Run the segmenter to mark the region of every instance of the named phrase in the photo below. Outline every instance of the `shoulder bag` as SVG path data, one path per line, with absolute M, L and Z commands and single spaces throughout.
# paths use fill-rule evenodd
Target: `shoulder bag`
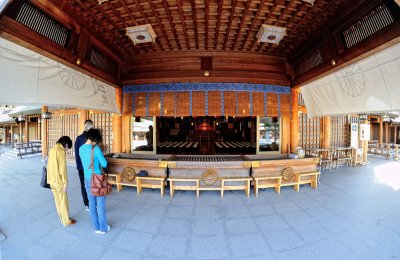
M 42 169 L 42 175 L 41 179 L 40 186 L 44 188 L 49 188 L 49 189 L 51 188 L 49 184 L 47 182 L 47 158 L 46 156 L 45 162 Z
M 100 167 L 102 173 L 101 175 L 97 174 L 95 174 L 94 169 L 94 147 L 96 146 L 92 146 L 91 155 L 91 162 L 90 167 L 92 170 L 91 184 L 90 191 L 93 196 L 105 196 L 109 195 L 112 191 L 112 186 L 108 182 L 108 177 L 104 172 L 101 166 Z

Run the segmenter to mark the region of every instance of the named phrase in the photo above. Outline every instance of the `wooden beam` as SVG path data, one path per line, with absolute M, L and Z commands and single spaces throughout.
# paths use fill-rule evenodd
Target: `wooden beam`
M 192 0 L 190 1 L 191 5 L 193 22 L 195 38 L 195 43 L 196 49 L 199 49 L 198 37 L 198 33 L 197 20 L 196 11 L 195 0 Z
M 152 0 L 148 0 L 148 2 L 152 10 L 152 12 L 156 19 L 164 37 L 170 50 L 172 50 L 173 49 L 168 37 L 168 35 L 166 33 L 163 25 L 155 8 L 154 4 Z
M 174 35 L 175 40 L 178 48 L 180 50 L 182 49 L 177 34 L 173 21 L 173 17 L 172 17 L 170 9 L 166 0 L 162 0 L 167 16 L 173 33 Z
M 219 1 L 217 2 L 218 4 L 218 12 L 216 28 L 215 40 L 214 45 L 214 49 L 217 50 L 218 40 L 219 36 L 219 32 L 221 17 L 222 13 L 223 1 Z
M 251 1 L 247 1 L 245 8 L 245 10 L 243 12 L 239 27 L 236 33 L 235 40 L 234 38 L 234 43 L 231 49 L 232 50 L 234 50 L 236 46 L 237 42 L 246 18 L 247 16 Z
M 265 0 L 261 0 L 261 2 L 259 6 L 258 7 L 257 12 L 255 16 L 252 21 L 245 39 L 244 38 L 243 44 L 240 49 L 242 51 L 246 44 L 252 31 L 254 27 L 255 23 L 257 20 L 259 16 L 261 11 L 263 8 Z M 254 41 L 256 41 L 255 38 Z
M 179 10 L 180 18 L 183 29 L 183 31 L 185 38 L 186 45 L 188 50 L 190 50 L 191 49 L 190 44 L 188 37 L 187 31 L 185 23 L 185 18 L 183 14 L 182 5 L 182 0 L 177 0 L 178 10 Z
M 209 23 L 208 25 L 209 21 L 209 1 L 211 0 L 207 0 L 203 1 L 205 2 L 205 50 L 208 50 L 208 37 Z
M 290 126 L 290 152 L 295 152 L 297 147 L 299 146 L 299 120 L 298 111 L 299 113 L 298 105 L 298 101 L 299 89 L 293 89 L 295 88 L 291 89 L 292 108 Z
M 44 160 L 47 156 L 48 152 L 48 120 L 46 119 L 42 119 L 41 128 L 41 132 L 42 150 L 42 157 Z M 42 113 L 48 111 L 48 107 L 46 106 L 42 106 Z
M 225 50 L 229 37 L 230 32 L 233 19 L 234 18 L 235 10 L 237 4 L 237 0 L 233 0 L 233 3 L 231 7 L 231 11 L 228 24 L 224 41 L 223 50 Z
M 122 124 L 122 116 L 123 115 L 114 113 L 113 116 L 112 132 L 113 134 L 113 152 L 116 153 L 121 153 L 122 151 L 122 130 L 121 132 Z M 116 103 L 118 107 L 122 114 L 123 97 L 122 88 L 115 90 L 116 98 Z
M 139 0 L 135 0 L 136 6 L 139 10 L 139 12 L 143 18 L 146 23 L 147 24 L 151 24 L 147 18 L 147 17 L 140 4 L 138 1 Z M 162 52 L 163 50 L 164 52 L 164 48 L 161 43 L 158 37 L 156 38 L 156 42 L 159 46 Z

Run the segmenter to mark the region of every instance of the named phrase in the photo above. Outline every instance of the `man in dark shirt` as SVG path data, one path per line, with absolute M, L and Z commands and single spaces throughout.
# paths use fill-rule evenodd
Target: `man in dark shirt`
M 81 160 L 79 154 L 79 149 L 87 140 L 86 134 L 88 130 L 92 129 L 94 127 L 93 122 L 92 120 L 86 120 L 84 126 L 84 131 L 81 135 L 77 136 L 74 146 L 76 163 L 79 175 L 81 186 L 81 190 L 83 201 L 87 212 L 88 210 L 89 212 L 89 204 L 84 181 L 84 172 Z

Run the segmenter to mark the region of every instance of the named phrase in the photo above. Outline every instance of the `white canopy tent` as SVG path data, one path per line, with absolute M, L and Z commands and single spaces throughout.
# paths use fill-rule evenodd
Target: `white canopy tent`
M 32 105 L 63 106 L 97 110 L 116 113 L 120 113 L 116 103 L 115 89 L 111 86 L 48 58 L 9 41 L 0 37 L 0 104 L 17 105 Z
M 326 76 L 316 80 L 301 87 L 301 92 L 307 109 L 308 117 L 313 117 L 340 114 L 372 113 L 390 111 L 400 111 L 400 44 L 395 45 L 350 65 Z

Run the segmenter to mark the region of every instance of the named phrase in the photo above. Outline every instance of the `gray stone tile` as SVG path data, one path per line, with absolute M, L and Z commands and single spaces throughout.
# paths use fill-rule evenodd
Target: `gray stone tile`
M 137 214 L 145 216 L 147 215 L 154 216 L 164 216 L 164 215 L 166 212 L 166 207 L 157 205 L 143 205 Z
M 121 249 L 125 251 L 133 252 L 141 254 L 145 254 L 150 245 L 153 238 L 154 237 L 150 234 L 139 232 L 132 231 L 128 230 L 122 230 L 112 243 L 111 245 L 114 249 L 115 248 Z
M 250 205 L 248 208 L 252 215 L 256 217 L 263 216 L 271 215 L 276 213 L 275 209 L 271 206 L 269 205 Z
M 290 227 L 284 219 L 280 216 L 275 214 L 270 216 L 255 218 L 255 222 L 260 229 L 264 232 L 267 233 L 271 231 L 281 230 L 285 230 L 290 228 Z
M 200 207 L 199 206 L 194 208 L 195 213 L 194 215 L 194 219 L 219 219 L 223 217 L 223 211 L 220 207 L 212 206 L 208 207 L 204 206 Z
M 254 234 L 252 235 L 248 234 L 246 235 L 236 235 L 228 237 L 229 245 L 234 257 L 239 257 L 237 258 L 244 257 L 248 257 L 261 256 L 265 257 L 271 254 L 271 251 L 268 244 L 265 240 L 262 235 L 258 234 Z
M 114 259 L 121 259 L 138 260 L 142 259 L 140 255 L 139 255 L 135 252 L 131 252 L 119 249 L 111 248 L 107 248 L 107 249 L 104 253 L 99 259 L 105 260 Z
M 226 231 L 227 229 L 227 234 L 240 234 L 253 233 L 257 232 L 258 228 L 254 222 L 253 218 L 242 218 L 238 219 L 229 219 L 225 221 Z
M 152 250 L 148 252 L 152 255 L 167 257 L 176 258 L 182 257 L 184 256 L 188 246 L 188 238 L 180 237 L 182 236 L 160 235 L 156 235 L 150 246 Z
M 191 227 L 191 221 L 189 220 L 175 219 L 165 219 L 161 222 L 161 226 L 159 227 L 159 231 L 161 234 L 168 235 L 173 235 L 190 236 L 192 232 Z
M 158 217 L 145 215 L 138 215 L 131 219 L 128 223 L 127 222 L 126 228 L 131 230 L 145 232 L 153 233 L 157 233 L 158 227 L 162 219 L 162 217 Z
M 225 217 L 228 218 L 247 218 L 252 216 L 246 206 L 242 205 L 243 206 L 233 206 L 225 207 Z
M 273 206 L 278 213 L 286 213 L 300 210 L 301 209 L 292 202 L 290 201 L 284 201 L 286 202 L 281 202 L 273 204 Z
M 275 231 L 271 231 L 270 233 L 266 234 L 265 233 L 265 237 L 273 251 L 278 251 L 287 250 L 303 246 L 304 244 L 300 237 L 294 232 L 290 230 L 279 230 Z
M 199 220 L 194 220 L 193 225 L 193 234 L 198 236 L 203 235 L 209 235 L 207 236 L 214 235 L 222 235 L 224 232 L 224 223 L 222 220 L 212 219 L 197 219 Z
M 283 217 L 289 225 L 293 226 L 292 227 L 300 225 L 306 225 L 311 223 L 315 221 L 309 216 L 309 215 L 302 211 L 298 211 L 294 212 L 282 214 Z
M 316 201 L 310 198 L 305 198 L 307 199 L 301 199 L 292 201 L 296 204 L 296 205 L 302 209 L 310 209 L 315 208 L 320 206 Z
M 209 236 L 207 237 L 192 237 L 190 242 L 189 249 L 188 258 L 193 259 L 213 259 L 226 258 L 230 256 L 229 251 L 227 244 L 226 237 L 222 236 Z
M 171 218 L 189 219 L 193 218 L 194 212 L 194 208 L 191 206 L 170 206 L 168 209 L 166 216 L 166 217 Z

